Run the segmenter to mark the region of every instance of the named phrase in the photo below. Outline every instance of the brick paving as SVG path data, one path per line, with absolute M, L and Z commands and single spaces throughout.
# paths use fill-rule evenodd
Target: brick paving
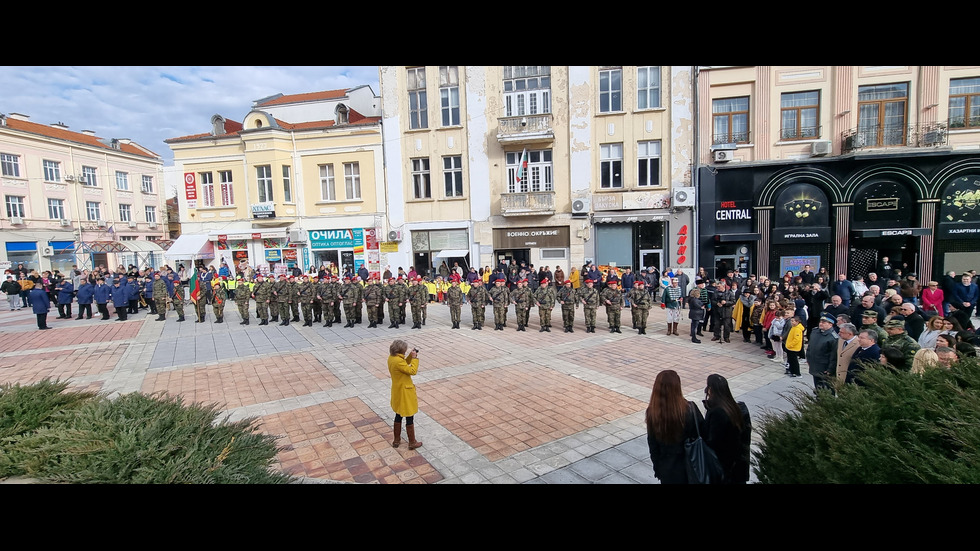
M 686 336 L 664 336 L 664 313 L 651 311 L 646 337 L 629 328 L 629 310 L 623 312 L 623 334 L 608 334 L 604 311 L 599 309 L 596 334 L 585 333 L 580 309 L 573 334 L 559 328 L 539 333 L 536 311 L 532 312 L 528 332 L 517 332 L 512 311 L 506 331 L 493 331 L 491 308 L 487 310 L 490 327 L 471 331 L 469 306 L 463 308 L 461 330 L 450 329 L 448 308 L 432 304 L 422 330 L 387 329 L 388 319 L 376 329 L 367 329 L 367 321 L 353 328 L 292 325 L 242 326 L 235 310 L 226 309 L 225 323 L 217 325 L 210 311 L 206 323 L 196 324 L 189 309 L 186 323 L 177 323 L 172 311 L 165 322 L 156 322 L 143 311 L 124 322 L 93 320 L 56 320 L 49 314 L 50 331 L 37 331 L 31 311 L 0 312 L 0 383 L 32 383 L 46 377 L 68 379 L 74 387 L 101 390 L 114 395 L 133 391 L 179 395 L 189 402 L 214 403 L 233 420 L 253 418 L 285 448 L 277 458 L 282 469 L 306 482 L 401 483 L 655 483 L 647 455 L 642 417 L 654 378 L 661 369 L 678 369 L 688 398 L 700 401 L 706 375 L 717 372 L 729 378 L 734 394 L 757 407 L 780 402 L 771 388 L 786 389 L 781 367 L 767 361 L 756 345 L 711 343 L 692 344 Z M 419 392 L 420 413 L 414 418 L 422 448 L 408 451 L 406 434 L 400 449 L 391 448 L 390 381 L 386 366 L 388 346 L 397 337 L 420 349 L 421 367 L 414 379 Z

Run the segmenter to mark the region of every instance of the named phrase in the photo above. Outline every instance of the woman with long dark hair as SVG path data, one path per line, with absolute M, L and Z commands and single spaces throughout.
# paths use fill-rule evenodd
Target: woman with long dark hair
M 684 397 L 679 376 L 675 370 L 664 370 L 657 374 L 646 413 L 647 439 L 655 476 L 664 484 L 688 484 L 687 465 L 684 442 L 696 438 L 700 427 L 704 419 L 697 405 Z
M 747 407 L 744 411 L 733 397 L 727 381 L 722 375 L 712 374 L 707 377 L 704 405 L 706 410 L 702 433 L 705 443 L 717 454 L 724 473 L 722 484 L 745 484 L 749 478 L 749 458 L 751 438 L 751 427 L 748 418 Z

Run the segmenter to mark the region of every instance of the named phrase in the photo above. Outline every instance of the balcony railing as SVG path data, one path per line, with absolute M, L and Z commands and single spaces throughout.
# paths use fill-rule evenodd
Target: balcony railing
M 741 132 L 731 132 L 712 135 L 712 145 L 737 144 L 744 144 L 750 142 L 750 131 L 743 131 Z
M 545 215 L 554 214 L 555 194 L 552 190 L 545 192 L 513 193 L 501 194 L 501 215 L 508 216 Z
M 842 152 L 846 152 L 866 148 L 895 147 L 935 147 L 947 145 L 947 125 L 943 123 L 926 123 L 906 126 L 888 126 L 860 127 L 856 129 L 851 129 L 842 133 Z
M 553 119 L 552 114 L 533 115 L 499 118 L 498 123 L 498 131 L 497 136 L 499 142 L 512 142 L 550 140 L 554 140 Z
M 816 127 L 790 128 L 785 128 L 780 130 L 780 140 L 786 140 L 818 139 L 820 136 L 820 131 L 821 127 L 817 126 Z

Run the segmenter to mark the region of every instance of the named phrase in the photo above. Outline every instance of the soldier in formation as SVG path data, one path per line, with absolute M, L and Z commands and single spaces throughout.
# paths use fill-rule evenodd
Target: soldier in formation
M 515 313 L 517 320 L 517 331 L 522 331 L 526 332 L 530 310 L 533 298 L 526 278 L 522 278 L 517 282 L 517 286 L 511 294 L 511 299 L 515 305 Z
M 473 325 L 472 330 L 482 330 L 485 317 L 485 308 L 487 303 L 488 297 L 486 290 L 483 286 L 481 278 L 473 281 L 472 285 L 467 295 L 467 298 L 471 305 L 471 310 L 473 321 Z
M 578 294 L 574 288 L 570 280 L 566 280 L 557 292 L 557 300 L 561 306 L 564 332 L 569 333 L 574 332 L 573 327 L 575 316 L 575 311 L 578 303 L 577 298 Z
M 557 294 L 554 287 L 549 284 L 548 278 L 542 278 L 539 287 L 534 293 L 534 300 L 539 309 L 539 317 L 540 327 L 539 332 L 550 332 L 551 322 L 551 314 L 557 298 Z
M 460 329 L 460 323 L 461 306 L 463 299 L 463 294 L 460 285 L 461 278 L 455 272 L 451 278 L 451 284 L 445 294 L 445 303 L 449 308 L 451 319 L 453 329 Z
M 216 319 L 214 323 L 223 323 L 223 315 L 225 303 L 227 299 L 227 292 L 224 283 L 224 277 L 218 278 L 217 277 L 212 280 L 212 308 Z
M 495 329 L 502 331 L 506 325 L 507 312 L 511 301 L 509 289 L 506 286 L 506 280 L 502 275 L 498 275 L 493 288 L 489 290 L 489 299 L 493 306 Z
M 579 299 L 583 305 L 583 311 L 586 328 L 586 333 L 595 333 L 596 314 L 600 300 L 598 290 L 594 287 L 595 280 L 586 278 L 584 286 L 579 289 Z
M 633 328 L 637 330 L 638 334 L 645 335 L 645 331 L 650 308 L 652 304 L 652 297 L 645 287 L 646 282 L 639 277 L 634 283 L 633 287 L 626 296 L 631 304 L 631 311 Z
M 620 320 L 621 310 L 623 306 L 623 295 L 618 288 L 618 280 L 611 280 L 607 282 L 607 287 L 600 294 L 600 299 L 605 306 L 609 327 L 609 333 L 621 333 L 620 326 Z

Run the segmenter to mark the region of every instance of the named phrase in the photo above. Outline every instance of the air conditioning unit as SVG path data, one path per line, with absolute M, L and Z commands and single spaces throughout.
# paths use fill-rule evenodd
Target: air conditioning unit
M 307 241 L 306 232 L 302 230 L 290 230 L 288 234 L 288 238 L 290 243 L 306 243 Z
M 100 219 L 96 221 L 96 226 L 99 227 L 106 227 L 106 225 L 107 225 L 105 220 Z
M 812 156 L 824 156 L 830 154 L 832 151 L 832 145 L 831 141 L 827 140 L 821 140 L 811 143 L 811 152 Z
M 399 230 L 390 230 L 387 236 L 389 242 L 400 242 L 402 239 L 402 232 Z
M 934 130 L 928 131 L 923 134 L 923 145 L 934 145 L 943 143 L 945 133 L 943 129 Z
M 137 228 L 137 223 L 134 221 L 130 221 L 128 224 L 130 228 Z
M 53 256 L 54 252 L 52 247 L 48 246 L 43 246 L 41 249 L 41 255 L 47 257 Z
M 18 216 L 11 216 L 10 219 L 10 223 L 14 225 L 20 225 L 24 224 L 23 218 Z
M 72 175 L 67 175 L 65 179 L 65 181 L 70 183 L 75 181 L 75 177 Z
M 155 229 L 157 228 L 157 224 L 155 222 L 152 222 L 148 223 L 148 228 L 151 229 Z
M 71 224 L 70 220 L 66 219 L 61 219 L 60 221 L 60 225 L 64 227 L 70 226 Z
M 673 189 L 672 207 L 694 207 L 696 203 L 695 188 L 693 187 L 681 187 Z
M 81 184 L 87 184 L 87 178 L 84 176 L 79 176 L 78 178 L 78 182 Z
M 581 199 L 576 199 L 572 201 L 572 216 L 584 216 L 588 215 L 591 207 L 591 196 L 587 196 Z
M 713 153 L 713 158 L 715 162 L 727 162 L 731 161 L 734 157 L 734 151 L 725 149 L 726 150 L 715 150 Z
M 862 134 L 855 134 L 845 138 L 844 149 L 848 150 L 853 149 L 864 147 L 866 144 L 865 136 Z

